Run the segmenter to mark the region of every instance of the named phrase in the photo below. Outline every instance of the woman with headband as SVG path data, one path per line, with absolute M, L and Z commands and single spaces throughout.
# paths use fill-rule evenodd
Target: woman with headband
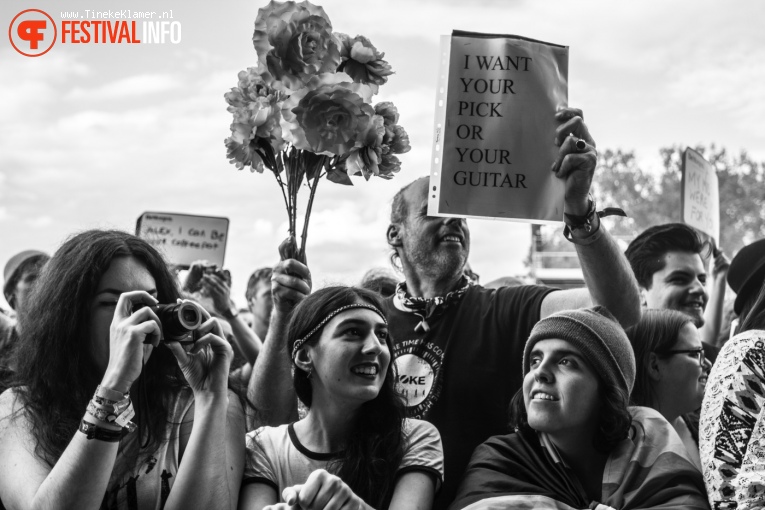
M 292 312 L 287 332 L 293 366 L 293 381 L 296 394 L 308 410 L 304 419 L 277 427 L 262 427 L 248 434 L 245 471 L 239 510 L 305 508 L 361 509 L 376 508 L 429 509 L 443 475 L 443 457 L 440 437 L 434 426 L 424 421 L 404 418 L 404 405 L 396 389 L 387 325 L 379 295 L 364 289 L 349 287 L 330 287 L 318 291 L 304 299 Z

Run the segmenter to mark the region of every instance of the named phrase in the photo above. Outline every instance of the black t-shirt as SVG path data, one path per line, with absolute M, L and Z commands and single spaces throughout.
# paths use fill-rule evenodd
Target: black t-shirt
M 539 320 L 541 303 L 545 296 L 555 289 L 538 286 L 506 287 L 494 290 L 472 285 L 457 304 L 453 305 L 431 323 L 429 332 L 414 332 L 421 319 L 418 315 L 396 308 L 395 296 L 386 300 L 389 328 L 393 342 L 399 389 L 408 398 L 408 417 L 424 419 L 436 425 L 442 437 L 445 460 L 445 476 L 443 485 L 436 497 L 434 509 L 446 508 L 452 500 L 474 449 L 491 436 L 508 433 L 508 409 L 511 398 L 522 385 L 522 352 L 532 327 Z

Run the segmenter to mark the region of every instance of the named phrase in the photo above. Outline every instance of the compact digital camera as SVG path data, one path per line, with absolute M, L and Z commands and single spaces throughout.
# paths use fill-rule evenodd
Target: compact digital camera
M 149 306 L 159 318 L 162 329 L 162 341 L 166 342 L 171 341 L 176 341 L 184 343 L 194 342 L 192 332 L 200 327 L 203 321 L 203 315 L 199 305 L 192 302 L 183 302 L 172 304 L 161 304 L 154 306 Z M 134 307 L 133 312 L 149 305 L 139 304 Z

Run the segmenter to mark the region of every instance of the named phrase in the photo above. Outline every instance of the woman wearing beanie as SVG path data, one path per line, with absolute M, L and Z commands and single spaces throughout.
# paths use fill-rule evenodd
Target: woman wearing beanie
M 711 364 L 705 357 L 700 335 L 690 316 L 674 310 L 664 309 L 644 309 L 640 322 L 625 331 L 634 349 L 637 366 L 637 374 L 631 397 L 632 405 L 650 407 L 659 411 L 678 433 L 695 465 L 702 471 L 698 447 L 698 415 L 694 413 L 701 407 L 706 382 Z
M 666 420 L 656 411 L 641 407 L 628 408 L 628 401 L 635 377 L 635 359 L 627 336 L 610 313 L 603 306 L 589 309 L 562 312 L 543 319 L 533 329 L 524 350 L 523 365 L 524 383 L 511 404 L 511 423 L 516 433 L 491 438 L 475 450 L 452 509 L 544 509 L 569 510 L 590 508 L 598 510 L 663 509 L 708 509 L 702 478 L 690 459 L 680 439 Z

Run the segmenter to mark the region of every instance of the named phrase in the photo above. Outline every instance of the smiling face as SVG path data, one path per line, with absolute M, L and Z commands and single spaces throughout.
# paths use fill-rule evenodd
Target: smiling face
M 314 370 L 311 378 L 312 396 L 312 406 L 321 405 L 322 402 L 347 403 L 354 407 L 377 397 L 385 379 L 391 359 L 389 347 L 387 343 L 388 329 L 382 318 L 374 311 L 362 307 L 342 312 L 333 318 L 324 326 L 319 339 L 315 344 L 303 346 Z
M 107 271 L 103 274 L 97 287 L 90 307 L 89 336 L 92 356 L 96 367 L 104 372 L 108 366 L 110 347 L 110 328 L 119 296 L 124 292 L 142 290 L 147 292 L 156 298 L 157 294 L 155 280 L 144 264 L 134 257 L 120 257 L 113 259 Z M 144 348 L 150 350 L 152 346 L 148 345 Z
M 554 441 L 557 438 L 578 438 L 589 441 L 598 427 L 599 411 L 599 383 L 596 375 L 579 350 L 568 342 L 560 339 L 544 339 L 534 345 L 529 357 L 530 368 L 523 381 L 523 394 L 529 427 L 537 431 L 548 433 Z
M 656 272 L 652 275 L 652 281 L 649 289 L 641 289 L 646 308 L 671 309 L 686 313 L 691 317 L 695 325 L 700 328 L 704 323 L 703 313 L 708 299 L 705 287 L 707 275 L 700 254 L 688 252 L 669 251 L 664 256 L 665 265 L 663 269 Z
M 663 410 L 671 410 L 673 415 L 678 415 L 692 412 L 700 407 L 703 399 L 704 390 L 711 365 L 706 359 L 702 367 L 697 355 L 688 353 L 678 353 L 665 357 L 660 355 L 656 362 L 658 373 L 654 386 L 658 400 L 658 406 Z M 676 343 L 668 350 L 683 350 L 700 349 L 702 345 L 697 328 L 692 323 L 687 323 L 681 328 Z
M 402 263 L 410 265 L 422 274 L 428 274 L 438 278 L 460 275 L 467 261 L 470 247 L 470 234 L 465 219 L 427 216 L 429 179 L 420 179 L 403 192 L 407 207 L 407 215 L 403 224 L 398 225 L 401 245 L 398 250 Z

